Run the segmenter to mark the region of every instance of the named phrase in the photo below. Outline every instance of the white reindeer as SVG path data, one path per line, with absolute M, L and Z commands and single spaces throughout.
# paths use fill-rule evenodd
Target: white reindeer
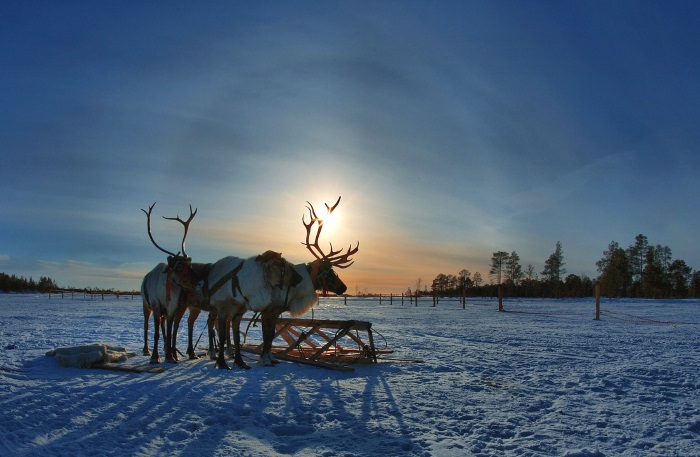
M 267 307 L 278 294 L 287 294 L 289 290 L 300 283 L 302 279 L 292 264 L 285 260 L 279 253 L 268 251 L 260 255 L 244 259 L 236 257 L 226 257 L 212 264 L 193 264 L 193 268 L 202 265 L 196 274 L 191 274 L 191 283 L 195 285 L 193 290 L 186 287 L 187 299 L 181 303 L 178 315 L 181 319 L 186 307 L 190 309 L 190 319 L 188 319 L 188 354 L 192 357 L 194 352 L 192 342 L 193 324 L 200 310 L 207 310 L 211 314 L 208 323 L 213 324 L 215 319 L 219 336 L 218 354 L 216 360 L 216 368 L 230 369 L 224 359 L 224 349 L 229 324 L 234 330 L 234 364 L 241 368 L 250 368 L 242 359 L 240 352 L 240 335 L 238 331 L 240 320 L 247 309 L 257 309 Z M 209 325 L 210 343 L 210 351 L 213 346 L 213 328 Z
M 342 250 L 334 251 L 331 244 L 329 253 L 325 254 L 319 246 L 318 242 L 323 226 L 323 219 L 318 217 L 311 203 L 307 202 L 311 221 L 307 224 L 302 216 L 302 222 L 306 229 L 306 239 L 303 243 L 316 259 L 310 263 L 294 265 L 294 269 L 302 278 L 301 282 L 286 292 L 280 290 L 276 290 L 272 301 L 267 307 L 257 309 L 250 307 L 253 311 L 260 311 L 261 315 L 263 339 L 263 350 L 258 364 L 265 366 L 270 366 L 277 362 L 272 353 L 272 344 L 276 331 L 276 325 L 279 315 L 285 311 L 294 316 L 305 314 L 318 300 L 317 291 L 322 291 L 324 296 L 329 290 L 338 295 L 345 293 L 347 287 L 335 272 L 332 267 L 344 269 L 352 265 L 351 256 L 359 251 L 359 241 L 354 249 L 350 246 L 345 254 L 341 254 Z M 315 222 L 318 226 L 313 244 L 310 240 L 311 229 Z M 325 204 L 329 216 L 340 202 L 340 196 L 332 208 Z

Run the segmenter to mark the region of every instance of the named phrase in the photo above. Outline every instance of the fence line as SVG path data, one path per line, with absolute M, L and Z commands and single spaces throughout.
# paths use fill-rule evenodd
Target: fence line
M 103 291 L 95 291 L 93 292 L 89 291 L 52 289 L 48 291 L 48 296 L 50 300 L 52 294 L 56 295 L 60 294 L 62 299 L 66 295 L 70 294 L 70 297 L 73 299 L 75 294 L 83 294 L 84 300 L 89 295 L 91 299 L 95 299 L 96 296 L 101 296 L 101 300 L 105 300 L 105 295 L 110 296 L 116 296 L 117 300 L 122 296 L 131 296 L 132 298 L 135 296 L 139 296 L 140 292 L 131 291 L 131 292 Z

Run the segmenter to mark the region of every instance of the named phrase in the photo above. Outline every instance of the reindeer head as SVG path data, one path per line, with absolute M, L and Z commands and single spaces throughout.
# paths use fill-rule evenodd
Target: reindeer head
M 256 261 L 261 262 L 265 276 L 268 280 L 270 284 L 274 285 L 282 289 L 294 287 L 302 281 L 302 276 L 294 269 L 294 265 L 284 259 L 281 254 L 274 251 L 267 251 L 257 257 Z
M 326 255 L 319 246 L 318 242 L 323 226 L 323 219 L 318 217 L 312 205 L 307 200 L 310 218 L 310 222 L 307 224 L 303 215 L 302 222 L 306 229 L 306 241 L 303 243 L 316 259 L 308 265 L 310 275 L 316 290 L 321 290 L 325 295 L 329 290 L 338 295 L 345 293 L 347 287 L 332 268 L 336 267 L 342 269 L 347 268 L 355 262 L 349 259 L 353 255 L 359 251 L 359 241 L 354 249 L 350 246 L 347 251 L 343 254 L 341 250 L 334 251 L 330 242 L 330 252 Z M 328 214 L 332 213 L 338 205 L 341 197 L 340 196 L 333 206 L 325 204 Z M 314 223 L 318 224 L 314 242 L 310 242 L 311 230 Z
M 190 215 L 187 221 L 183 221 L 178 215 L 175 218 L 162 216 L 166 220 L 175 220 L 183 224 L 184 228 L 184 234 L 182 239 L 181 248 L 182 256 L 179 251 L 176 253 L 166 250 L 159 246 L 154 239 L 151 230 L 151 216 L 152 210 L 156 203 L 153 204 L 149 206 L 149 211 L 141 209 L 147 216 L 147 224 L 148 234 L 150 239 L 156 248 L 168 255 L 167 262 L 169 270 L 173 275 L 176 282 L 184 287 L 189 286 L 192 260 L 186 253 L 185 248 L 185 241 L 188 231 L 190 223 L 196 214 L 197 208 L 193 212 L 190 204 Z

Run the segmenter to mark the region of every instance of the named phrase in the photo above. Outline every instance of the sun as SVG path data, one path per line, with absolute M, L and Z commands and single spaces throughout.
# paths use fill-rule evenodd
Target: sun
M 323 227 L 324 231 L 328 231 L 329 232 L 333 231 L 338 221 L 339 216 L 335 212 L 328 214 L 326 209 L 323 211 L 325 215 L 319 217 L 323 222 Z

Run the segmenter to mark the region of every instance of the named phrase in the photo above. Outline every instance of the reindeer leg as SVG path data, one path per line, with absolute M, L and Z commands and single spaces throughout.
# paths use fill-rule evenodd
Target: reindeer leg
M 209 314 L 207 321 L 207 325 L 209 342 L 208 355 L 211 360 L 216 360 L 217 356 L 216 340 L 215 329 L 214 327 L 217 320 L 217 316 L 216 311 L 212 310 Z
M 277 316 L 276 312 L 269 312 L 263 311 L 262 316 L 263 348 L 258 364 L 262 366 L 272 366 L 277 362 L 272 355 L 272 342 L 274 338 L 276 327 Z
M 151 355 L 151 352 L 148 346 L 148 332 L 149 322 L 152 312 L 150 308 L 144 303 L 143 309 L 144 321 L 144 344 L 142 354 L 146 356 Z
M 200 310 L 195 308 L 191 308 L 188 318 L 188 347 L 187 352 L 189 359 L 197 359 L 199 358 L 195 353 L 193 342 L 193 334 L 194 324 L 197 318 L 200 313 Z
M 226 340 L 226 351 L 229 356 L 235 356 L 235 348 L 231 340 L 231 332 L 233 331 L 232 320 L 230 317 L 228 320 L 227 318 Z
M 159 339 L 160 337 L 160 332 L 162 324 L 162 316 L 158 313 L 154 312 L 153 316 L 154 322 L 154 346 L 150 361 L 151 364 L 157 364 L 161 363 L 161 361 L 158 350 Z
M 246 369 L 250 369 L 250 367 L 243 359 L 241 355 L 240 338 L 240 331 L 239 333 L 240 322 L 244 312 L 238 314 L 232 319 L 231 323 L 231 327 L 233 332 L 234 348 L 234 363 L 240 368 Z
M 173 322 L 171 324 L 171 344 L 170 349 L 172 361 L 176 363 L 179 362 L 179 357 L 178 357 L 176 341 L 177 341 L 177 333 L 179 329 L 179 325 L 182 317 L 184 313 L 179 313 L 175 317 Z M 170 320 L 173 321 L 173 319 Z
M 161 311 L 159 320 L 160 334 L 163 340 L 163 350 L 164 354 L 167 350 L 166 341 L 166 320 L 164 316 Z
M 226 363 L 224 355 L 224 349 L 226 326 L 226 317 L 223 315 L 218 317 L 219 327 L 219 342 L 218 355 L 215 367 L 221 369 L 225 369 L 229 370 L 231 369 Z
M 167 332 L 165 336 L 166 348 L 165 353 L 165 359 L 167 363 L 176 363 L 176 361 L 173 357 L 172 352 L 173 318 L 167 316 L 167 323 L 166 328 Z

